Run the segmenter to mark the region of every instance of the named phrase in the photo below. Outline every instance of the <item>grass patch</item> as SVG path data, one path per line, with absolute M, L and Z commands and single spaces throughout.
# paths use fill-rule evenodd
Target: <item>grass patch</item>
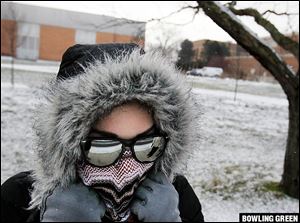
M 215 194 L 220 196 L 223 200 L 227 200 L 234 199 L 238 197 L 241 197 L 245 199 L 255 197 L 270 199 L 277 199 L 281 200 L 286 196 L 279 182 L 272 181 L 265 179 L 267 177 L 267 173 L 260 171 L 262 167 L 257 164 L 251 166 L 245 165 L 243 166 L 234 164 L 236 165 L 230 165 L 224 166 L 222 170 L 212 170 L 212 176 L 203 181 L 199 184 L 204 192 Z M 255 167 L 258 169 L 254 171 Z
M 240 193 L 245 189 L 246 185 L 247 182 L 244 180 L 240 180 L 232 182 L 228 182 L 228 180 L 226 179 L 222 179 L 218 177 L 214 177 L 212 180 L 202 184 L 202 188 L 203 190 L 211 193 L 215 193 L 223 197 L 223 199 L 228 199 L 232 198 L 233 195 L 237 193 Z
M 285 195 L 282 187 L 281 187 L 279 182 L 269 181 L 265 182 L 263 182 L 262 187 L 262 191 L 265 192 L 270 192 L 274 194 L 277 198 L 280 198 L 284 196 Z
M 279 192 L 283 192 L 282 188 L 281 187 L 279 182 L 268 181 L 263 183 L 263 187 L 264 191 Z

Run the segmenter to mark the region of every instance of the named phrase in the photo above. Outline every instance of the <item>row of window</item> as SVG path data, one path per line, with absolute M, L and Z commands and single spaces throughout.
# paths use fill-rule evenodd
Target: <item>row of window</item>
M 17 46 L 16 54 L 17 52 L 17 57 L 23 59 L 29 59 L 34 60 L 38 59 L 39 55 L 39 43 L 40 31 L 40 27 L 38 24 L 34 24 L 24 23 L 20 22 L 19 24 L 18 22 L 17 41 Z M 87 43 L 92 44 L 96 43 L 96 32 L 81 30 L 76 30 L 75 35 L 75 39 L 76 43 L 82 44 Z

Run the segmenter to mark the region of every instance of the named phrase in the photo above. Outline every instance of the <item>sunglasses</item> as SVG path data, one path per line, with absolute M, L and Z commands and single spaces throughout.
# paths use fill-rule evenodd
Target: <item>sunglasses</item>
M 166 134 L 159 130 L 153 125 L 151 128 L 131 139 L 121 139 L 116 135 L 111 133 L 100 131 L 93 129 L 85 140 L 82 140 L 80 144 L 85 160 L 90 164 L 99 167 L 106 167 L 115 164 L 126 150 L 130 150 L 135 160 L 141 163 L 149 163 L 153 162 L 159 158 L 163 153 L 166 147 L 169 138 L 168 138 Z

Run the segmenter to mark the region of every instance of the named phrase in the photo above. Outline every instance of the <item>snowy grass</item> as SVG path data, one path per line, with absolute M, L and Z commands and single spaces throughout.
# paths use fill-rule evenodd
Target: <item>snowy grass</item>
M 205 221 L 231 222 L 239 220 L 239 212 L 299 212 L 299 200 L 291 198 L 276 190 L 276 185 L 281 179 L 287 134 L 288 120 L 287 100 L 281 90 L 279 85 L 273 84 L 246 82 L 240 82 L 244 87 L 238 95 L 236 101 L 233 100 L 232 88 L 235 80 L 219 80 L 201 78 L 191 80 L 204 88 L 194 88 L 192 92 L 200 105 L 203 113 L 201 120 L 196 120 L 201 127 L 202 131 L 198 133 L 201 140 L 194 146 L 194 150 L 185 167 L 186 176 L 193 187 L 202 204 Z M 37 103 L 35 86 L 40 82 L 32 79 L 28 82 L 20 81 L 13 87 L 1 78 L 1 183 L 14 174 L 31 169 L 33 158 L 32 148 L 33 144 L 33 133 L 31 129 L 34 104 Z M 218 90 L 208 90 L 213 84 L 221 86 Z
M 192 86 L 196 88 L 220 90 L 231 92 L 235 92 L 236 83 L 237 81 L 237 93 L 245 93 L 264 96 L 265 94 L 269 97 L 279 97 L 284 98 L 286 97 L 282 89 L 279 85 L 278 83 L 260 82 L 249 81 L 241 80 L 236 81 L 235 79 L 226 78 L 222 79 L 221 78 L 205 77 L 200 77 L 194 76 L 188 75 L 190 76 L 187 76 L 188 81 L 192 84 Z
M 273 97 L 246 94 L 242 93 L 238 95 L 237 100 L 233 101 L 232 92 L 201 89 L 192 89 L 203 110 L 202 120 L 198 120 L 202 130 L 199 134 L 203 139 L 195 147 L 194 155 L 189 160 L 186 171 L 189 180 L 193 186 L 203 206 L 203 212 L 207 221 L 238 221 L 238 213 L 245 212 L 299 212 L 299 201 L 288 197 L 279 191 L 272 190 L 267 186 L 279 182 L 282 175 L 288 123 L 287 100 L 281 97 L 277 98 Z

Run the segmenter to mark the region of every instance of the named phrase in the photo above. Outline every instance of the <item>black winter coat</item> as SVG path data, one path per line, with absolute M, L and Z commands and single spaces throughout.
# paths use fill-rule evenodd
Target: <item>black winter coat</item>
M 24 208 L 28 207 L 31 198 L 29 192 L 32 188 L 33 179 L 30 176 L 30 171 L 22 172 L 10 178 L 1 185 L 1 222 L 39 222 L 40 211 L 38 209 L 32 210 L 25 210 Z M 183 222 L 203 222 L 204 218 L 202 212 L 200 203 L 192 188 L 184 176 L 179 175 L 178 177 L 177 175 L 173 184 L 179 195 L 179 206 L 180 216 Z

